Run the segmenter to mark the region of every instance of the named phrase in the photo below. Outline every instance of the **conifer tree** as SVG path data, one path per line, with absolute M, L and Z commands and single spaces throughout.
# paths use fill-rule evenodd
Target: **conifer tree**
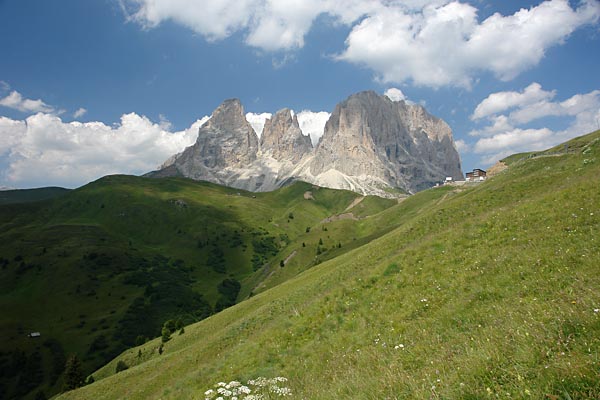
M 75 353 L 68 358 L 65 367 L 64 380 L 64 391 L 69 391 L 83 386 L 84 382 L 84 377 L 81 362 Z

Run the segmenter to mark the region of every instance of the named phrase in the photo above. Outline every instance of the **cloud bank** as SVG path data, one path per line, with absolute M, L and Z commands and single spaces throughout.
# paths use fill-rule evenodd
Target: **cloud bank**
M 373 71 L 376 79 L 385 83 L 411 82 L 417 85 L 433 87 L 452 86 L 470 88 L 477 73 L 489 72 L 505 82 L 540 63 L 548 48 L 564 43 L 571 33 L 584 26 L 597 23 L 600 17 L 600 3 L 596 0 L 582 0 L 577 8 L 572 8 L 568 0 L 548 0 L 528 9 L 521 9 L 511 15 L 494 14 L 481 22 L 478 17 L 478 8 L 465 2 L 444 0 L 410 0 L 406 1 L 384 0 L 216 0 L 208 2 L 199 0 L 119 0 L 128 19 L 147 29 L 153 28 L 166 21 L 172 21 L 188 28 L 210 41 L 222 40 L 236 33 L 242 33 L 246 44 L 267 52 L 290 52 L 303 47 L 305 38 L 315 22 L 350 26 L 351 30 L 335 59 L 365 67 Z M 322 14 L 330 17 L 318 19 Z
M 41 112 L 20 120 L 0 116 L 0 165 L 7 165 L 6 169 L 0 171 L 0 183 L 7 186 L 24 188 L 53 185 L 74 188 L 109 174 L 129 174 L 138 175 L 154 170 L 170 157 L 196 142 L 199 128 L 211 117 L 206 116 L 198 120 L 185 130 L 172 132 L 170 122 L 162 115 L 158 123 L 134 113 L 123 114 L 118 124 L 108 125 L 101 122 L 64 122 L 59 116 Z M 326 112 L 314 112 L 304 110 L 297 114 L 299 123 L 305 135 L 309 135 L 315 146 L 324 132 L 324 126 L 330 114 Z M 265 120 L 270 117 L 270 113 L 248 113 L 246 117 L 257 132 L 261 132 Z
M 140 174 L 153 170 L 169 157 L 195 142 L 197 137 L 198 129 L 209 117 L 197 121 L 185 130 L 177 132 L 169 132 L 147 118 L 133 113 L 122 115 L 120 123 L 110 126 L 100 122 L 63 122 L 60 117 L 50 114 L 38 113 L 23 120 L 15 120 L 5 117 L 0 117 L 0 161 L 4 160 L 8 168 L 0 173 L 0 180 L 9 186 L 18 187 L 29 187 L 55 185 L 69 187 L 76 187 L 105 175 L 118 173 L 133 174 Z

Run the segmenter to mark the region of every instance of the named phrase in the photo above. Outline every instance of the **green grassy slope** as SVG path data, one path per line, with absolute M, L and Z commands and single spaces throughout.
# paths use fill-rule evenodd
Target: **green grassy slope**
M 544 151 L 519 153 L 507 157 L 501 161 L 508 165 L 510 165 L 518 161 L 541 156 L 549 156 L 565 154 L 570 152 L 577 153 L 583 151 L 585 147 L 595 140 L 600 140 L 599 130 L 586 135 L 580 136 L 558 145 Z
M 351 192 L 316 188 L 300 182 L 271 193 L 251 193 L 185 179 L 153 179 L 125 176 L 108 176 L 51 201 L 0 205 L 0 333 L 4 339 L 0 347 L 0 398 L 33 397 L 39 388 L 50 394 L 59 390 L 66 357 L 75 352 L 83 361 L 86 374 L 104 364 L 125 349 L 148 337 L 158 336 L 165 320 L 180 318 L 187 324 L 197 321 L 252 294 L 253 289 L 265 281 L 271 286 L 315 264 L 313 258 L 297 257 L 292 272 L 279 276 L 280 262 L 306 234 L 306 227 L 317 226 L 323 219 L 342 212 L 358 195 Z M 393 204 L 384 201 L 370 200 L 365 203 L 363 218 L 380 212 Z M 241 283 L 241 293 L 219 290 L 219 285 L 228 278 Z M 27 337 L 30 332 L 41 332 L 40 338 Z M 311 190 L 313 198 L 307 201 L 303 195 Z
M 198 399 L 217 382 L 265 377 L 286 376 L 295 398 L 328 399 L 464 398 L 469 399 L 495 398 L 570 399 L 600 398 L 600 250 L 598 235 L 600 224 L 600 144 L 597 131 L 578 151 L 558 156 L 526 159 L 485 183 L 457 192 L 444 188 L 422 192 L 370 219 L 397 219 L 397 228 L 367 244 L 322 263 L 273 288 L 192 326 L 165 344 L 160 356 L 158 339 L 126 352 L 96 373 L 94 384 L 62 395 L 60 399 Z M 130 368 L 115 375 L 116 361 L 124 361 Z
M 20 189 L 0 191 L 0 205 L 9 204 L 32 202 L 51 199 L 62 196 L 69 192 L 69 189 L 57 187 L 43 187 L 45 188 L 27 189 Z

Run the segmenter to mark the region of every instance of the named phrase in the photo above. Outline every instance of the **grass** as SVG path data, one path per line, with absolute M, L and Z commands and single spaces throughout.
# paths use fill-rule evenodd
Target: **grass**
M 33 398 L 39 389 L 47 395 L 58 392 L 62 386 L 61 376 L 65 357 L 74 352 L 83 360 L 84 373 L 91 373 L 142 338 L 159 336 L 164 321 L 180 318 L 187 324 L 200 320 L 235 300 L 236 293 L 222 294 L 218 288 L 225 279 L 232 279 L 241 283 L 240 300 L 276 284 L 314 265 L 314 260 L 301 250 L 288 268 L 280 268 L 280 260 L 312 237 L 305 232 L 307 225 L 316 229 L 324 218 L 341 213 L 358 195 L 351 192 L 318 188 L 299 182 L 274 192 L 256 194 L 180 178 L 152 179 L 128 176 L 109 176 L 50 200 L 28 202 L 46 191 L 41 189 L 25 198 L 18 196 L 0 207 L 0 332 L 5 339 L 0 346 L 0 370 L 7 371 L 0 380 L 0 397 Z M 366 198 L 360 210 L 361 218 L 378 213 L 393 205 L 388 201 Z M 332 231 L 331 240 L 347 242 L 342 231 Z M 313 200 L 304 199 L 305 191 L 313 191 Z M 30 332 L 41 332 L 41 338 L 28 338 Z M 383 233 L 381 228 L 369 230 L 368 235 Z
M 62 196 L 70 191 L 67 189 L 56 187 L 45 187 L 47 188 L 27 189 L 17 189 L 0 191 L 0 205 L 33 202 L 50 199 Z
M 168 342 L 159 356 L 158 339 L 126 352 L 95 373 L 96 383 L 59 397 L 63 399 L 177 399 L 198 398 L 217 381 L 246 380 L 261 376 L 285 376 L 295 398 L 324 399 L 354 398 L 359 399 L 541 398 L 572 399 L 600 398 L 600 292 L 598 231 L 600 227 L 599 142 L 593 138 L 598 132 L 581 140 L 579 150 L 555 157 L 540 157 L 516 162 L 503 174 L 474 187 L 463 189 L 440 188 L 422 192 L 373 216 L 356 221 L 340 220 L 328 224 L 328 231 L 311 228 L 311 241 L 335 230 L 368 234 L 379 221 L 390 221 L 396 226 L 385 234 L 320 263 L 216 315 L 187 327 L 185 333 Z M 132 367 L 118 374 L 114 372 L 119 359 Z

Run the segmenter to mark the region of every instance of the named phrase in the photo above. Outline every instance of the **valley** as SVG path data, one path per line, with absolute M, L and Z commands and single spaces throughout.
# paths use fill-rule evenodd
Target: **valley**
M 87 375 L 126 349 L 160 335 L 163 324 L 169 319 L 185 325 L 195 322 L 292 277 L 304 270 L 357 246 L 360 241 L 382 234 L 389 224 L 370 225 L 345 232 L 335 227 L 330 230 L 321 221 L 344 210 L 358 195 L 351 192 L 325 189 L 299 182 L 274 192 L 257 194 L 179 178 L 152 179 L 129 176 L 108 176 L 74 191 L 57 194 L 54 200 L 27 202 L 40 197 L 38 191 L 5 193 L 7 204 L 0 207 L 0 263 L 2 316 L 0 330 L 5 340 L 0 351 L 3 398 L 28 398 L 40 391 L 50 395 L 61 390 L 65 361 L 70 354 L 77 354 Z M 396 203 L 391 200 L 368 197 L 359 205 L 361 218 L 376 214 Z M 313 194 L 308 200 L 303 195 L 309 191 Z M 40 336 L 30 337 L 36 331 Z

